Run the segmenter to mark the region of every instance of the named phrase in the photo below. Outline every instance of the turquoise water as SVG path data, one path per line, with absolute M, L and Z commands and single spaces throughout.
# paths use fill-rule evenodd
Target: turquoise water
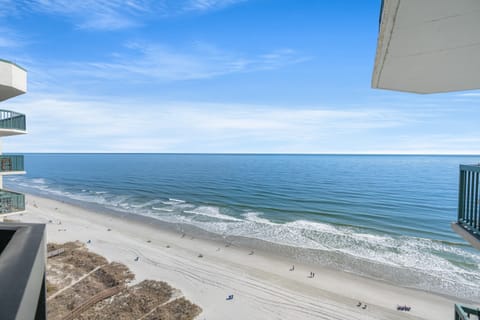
M 450 229 L 450 222 L 456 219 L 458 168 L 459 163 L 477 163 L 480 157 L 456 156 L 368 156 L 326 155 L 221 155 L 135 154 L 28 154 L 25 159 L 28 175 L 7 177 L 6 185 L 12 189 L 68 200 L 73 200 L 97 205 L 120 212 L 128 212 L 152 217 L 168 222 L 189 224 L 223 236 L 242 236 L 310 250 L 310 261 L 397 283 L 474 300 L 480 297 L 480 255 Z

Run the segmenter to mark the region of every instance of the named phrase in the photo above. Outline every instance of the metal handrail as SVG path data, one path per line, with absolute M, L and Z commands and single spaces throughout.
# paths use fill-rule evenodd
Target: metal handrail
M 459 186 L 458 209 L 458 216 L 457 218 L 458 224 L 465 228 L 470 234 L 480 239 L 480 201 L 479 197 L 480 193 L 480 165 L 460 165 Z
M 10 129 L 26 131 L 26 120 L 25 115 L 14 111 L 0 109 L 0 129 Z
M 470 315 L 474 315 L 478 318 L 480 318 L 480 309 L 475 309 L 464 306 L 457 304 L 455 304 L 455 320 L 471 320 Z

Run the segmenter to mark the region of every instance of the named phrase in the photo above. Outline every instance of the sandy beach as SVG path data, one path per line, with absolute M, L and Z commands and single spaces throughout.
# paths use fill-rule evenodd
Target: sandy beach
M 181 290 L 185 297 L 200 306 L 204 310 L 197 319 L 452 319 L 454 301 L 446 297 L 412 289 L 404 288 L 342 272 L 299 263 L 293 259 L 273 256 L 267 252 L 226 244 L 225 242 L 202 239 L 176 231 L 161 230 L 152 223 L 93 211 L 54 200 L 27 195 L 27 213 L 12 215 L 7 218 L 27 222 L 47 223 L 47 241 L 60 243 L 77 240 L 87 243 L 90 250 L 104 256 L 111 261 L 125 263 L 136 275 L 135 283 L 145 279 L 162 280 Z M 397 304 L 412 306 L 411 312 L 397 311 Z M 227 301 L 226 296 L 234 294 L 234 299 Z M 367 308 L 356 307 L 359 302 Z M 312 271 L 316 277 L 308 277 Z M 296 267 L 291 272 L 292 264 Z

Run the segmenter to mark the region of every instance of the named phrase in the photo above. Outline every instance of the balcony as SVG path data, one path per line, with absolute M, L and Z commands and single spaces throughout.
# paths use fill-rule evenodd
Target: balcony
M 480 215 L 479 186 L 480 164 L 476 165 L 460 165 L 459 189 L 458 206 L 458 214 L 457 221 L 451 224 L 453 229 L 473 246 L 480 250 Z
M 22 194 L 1 189 L 0 192 L 0 215 L 25 211 L 25 196 Z
M 480 309 L 474 309 L 470 308 L 460 305 L 456 304 L 455 307 L 455 320 L 476 320 L 480 319 Z
M 0 102 L 10 98 L 17 96 L 26 92 L 27 90 L 27 74 L 26 70 L 13 63 L 12 62 L 0 59 Z
M 45 225 L 41 224 L 30 224 L 0 223 L 0 289 L 0 319 L 27 319 L 46 320 L 46 297 L 45 274 L 46 252 L 46 234 Z
M 478 17 L 479 1 L 442 1 L 440 6 L 438 0 L 411 1 L 389 0 L 383 0 L 381 6 L 380 30 L 378 35 L 377 48 L 371 87 L 399 91 L 422 93 L 434 93 L 480 89 L 480 58 L 480 32 L 480 21 Z
M 26 134 L 26 118 L 24 114 L 18 113 L 13 111 L 5 110 L 0 110 L 0 136 L 7 136 L 21 134 Z
M 0 174 L 4 175 L 11 174 L 23 174 L 25 173 L 24 168 L 24 156 L 22 155 L 0 155 Z

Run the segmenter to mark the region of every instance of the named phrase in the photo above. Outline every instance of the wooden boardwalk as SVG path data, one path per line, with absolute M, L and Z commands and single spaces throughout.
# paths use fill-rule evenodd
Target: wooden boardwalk
M 59 249 L 51 251 L 47 253 L 47 258 L 49 258 L 57 256 L 65 252 L 65 249 L 63 248 L 59 248 Z
M 113 287 L 105 290 L 93 296 L 84 302 L 80 305 L 73 309 L 70 313 L 65 316 L 62 320 L 72 320 L 76 318 L 83 312 L 90 308 L 92 306 L 99 302 L 116 294 L 124 290 L 125 286 L 123 285 L 118 285 L 120 286 Z

